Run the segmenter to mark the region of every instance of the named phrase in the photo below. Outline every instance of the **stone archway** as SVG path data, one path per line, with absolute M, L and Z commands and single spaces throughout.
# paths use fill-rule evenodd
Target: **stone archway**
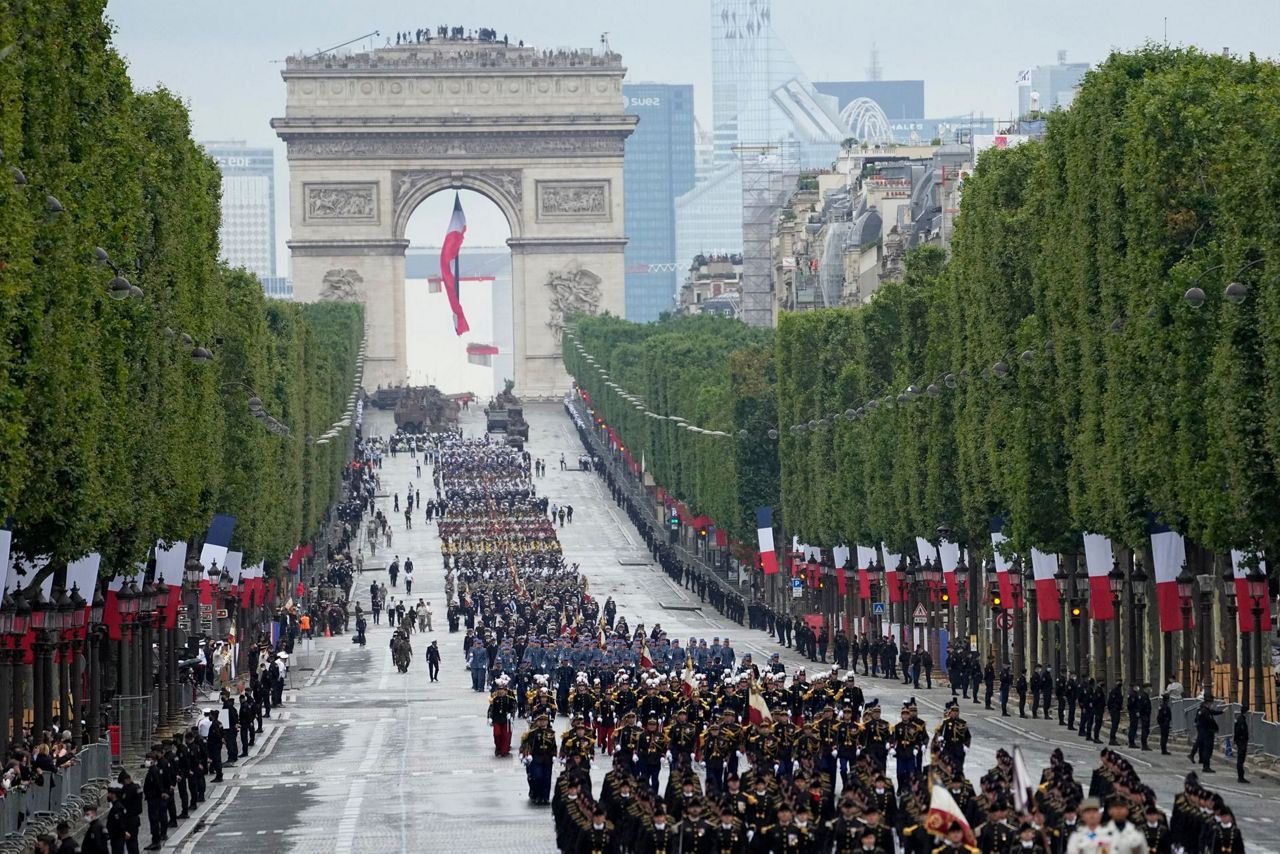
M 518 393 L 532 398 L 557 396 L 567 387 L 558 341 L 564 315 L 573 311 L 624 312 L 623 146 L 637 119 L 624 113 L 621 85 L 625 70 L 616 54 L 538 50 L 476 41 L 446 41 L 380 49 L 347 57 L 291 57 L 282 72 L 287 88 L 286 115 L 272 124 L 288 147 L 294 297 L 304 301 L 355 299 L 365 302 L 370 335 L 365 374 L 368 387 L 401 383 L 407 374 L 405 323 L 403 319 L 405 228 L 415 208 L 428 196 L 446 189 L 471 189 L 493 200 L 507 217 L 511 230 L 515 373 Z

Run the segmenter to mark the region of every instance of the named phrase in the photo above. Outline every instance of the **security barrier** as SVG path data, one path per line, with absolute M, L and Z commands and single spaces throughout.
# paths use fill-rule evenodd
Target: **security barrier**
M 110 751 L 106 741 L 84 747 L 77 755 L 77 761 L 52 774 L 44 774 L 40 784 L 30 783 L 20 789 L 10 789 L 0 800 L 0 852 L 7 854 L 29 849 L 39 833 L 51 832 L 59 821 L 75 822 L 87 803 L 96 803 L 110 776 Z

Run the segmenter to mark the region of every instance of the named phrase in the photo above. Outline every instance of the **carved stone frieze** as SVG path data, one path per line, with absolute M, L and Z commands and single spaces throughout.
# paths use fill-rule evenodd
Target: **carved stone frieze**
M 355 184 L 305 184 L 305 216 L 308 221 L 334 220 L 344 222 L 361 221 L 373 224 L 378 223 L 377 185 L 373 183 Z
M 283 134 L 288 144 L 288 157 L 295 160 L 319 159 L 438 158 L 508 157 L 526 159 L 532 157 L 571 157 L 597 155 L 623 155 L 625 133 L 596 132 L 540 134 L 530 133 L 455 134 L 343 134 L 309 135 Z
M 549 304 L 550 314 L 547 325 L 554 335 L 556 343 L 560 344 L 566 318 L 576 313 L 597 314 L 600 306 L 602 277 L 574 262 L 563 270 L 550 273 L 545 286 L 552 292 Z
M 572 218 L 577 219 L 608 219 L 610 215 L 610 185 L 608 181 L 557 181 L 557 182 L 538 182 L 538 219 Z
M 450 170 L 393 170 L 392 175 L 393 199 L 397 209 L 416 194 L 421 187 L 453 177 L 455 173 Z M 512 202 L 516 210 L 521 209 L 523 197 L 523 184 L 522 171 L 518 169 L 481 169 L 483 170 L 468 170 L 482 181 L 494 186 Z
M 324 275 L 319 296 L 320 301 L 343 302 L 352 302 L 363 301 L 363 278 L 355 269 L 330 269 Z

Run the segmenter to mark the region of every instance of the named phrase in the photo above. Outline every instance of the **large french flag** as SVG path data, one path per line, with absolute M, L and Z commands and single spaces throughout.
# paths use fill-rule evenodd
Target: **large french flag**
M 1095 534 L 1083 534 L 1086 563 L 1090 588 L 1090 614 L 1095 620 L 1106 621 L 1114 619 L 1113 596 L 1111 592 L 1109 576 L 1113 566 L 1112 544 L 1107 537 Z
M 1233 574 L 1235 583 L 1238 606 L 1238 625 L 1241 632 L 1246 633 L 1255 631 L 1253 612 L 1254 603 L 1249 594 L 1247 577 L 1250 571 L 1248 556 L 1242 551 L 1233 550 L 1231 553 Z M 1270 599 L 1268 594 L 1259 604 L 1261 610 L 1260 619 L 1262 623 L 1262 630 L 1269 634 L 1272 630 Z M 1258 567 L 1265 575 L 1266 569 L 1265 563 L 1259 554 L 1257 558 Z
M 772 509 L 766 506 L 756 508 L 758 543 L 758 551 L 762 572 L 766 575 L 778 574 L 779 569 L 774 540 Z
M 903 601 L 897 578 L 897 568 L 901 560 L 901 555 L 891 553 L 886 544 L 882 542 L 881 547 L 885 562 L 885 576 L 889 602 L 896 603 Z
M 1012 580 L 1009 573 L 1010 566 L 1009 562 L 1001 553 L 999 547 L 1005 542 L 1006 538 L 1003 534 L 1003 518 L 996 517 L 991 520 L 989 525 L 993 550 L 993 557 L 1002 607 L 1007 610 L 1014 607 L 1014 597 Z
M 1043 553 L 1033 548 L 1031 552 L 1033 574 L 1036 590 L 1039 619 L 1042 623 L 1061 620 L 1060 596 L 1054 577 L 1057 571 L 1057 555 Z
M 1177 578 L 1185 561 L 1185 544 L 1183 536 L 1153 518 L 1149 522 L 1161 632 L 1184 630 L 1181 598 L 1178 591 Z
M 875 563 L 876 553 L 874 547 L 856 546 L 859 589 L 860 598 L 868 601 L 871 597 L 870 572 L 869 568 Z
M 443 241 L 440 260 L 442 282 L 453 314 L 456 335 L 461 336 L 469 331 L 469 325 L 465 317 L 460 301 L 459 257 L 466 230 L 466 218 L 460 202 L 460 196 L 455 192 L 455 202 L 448 230 Z
M 182 605 L 181 598 L 184 570 L 187 553 L 187 543 L 179 541 L 168 547 L 162 542 L 157 542 L 155 549 L 156 576 L 155 581 L 166 586 L 168 593 L 163 609 L 166 628 L 174 628 L 177 623 L 177 617 Z
M 211 567 L 216 563 L 220 570 L 226 568 L 228 551 L 236 523 L 236 518 L 228 515 L 218 514 L 212 518 L 200 556 L 200 562 L 204 570 L 199 586 L 201 605 L 213 605 L 213 586 L 215 582 L 209 578 L 208 573 Z

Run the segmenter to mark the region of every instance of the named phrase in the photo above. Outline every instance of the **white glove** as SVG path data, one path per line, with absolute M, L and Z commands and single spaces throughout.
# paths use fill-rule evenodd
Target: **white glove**
M 838 754 L 838 750 L 834 748 L 831 751 L 831 756 L 835 758 Z
M 522 765 L 528 766 L 531 762 L 531 756 L 525 756 L 521 758 Z
M 633 757 L 632 758 L 633 762 L 634 762 L 638 763 L 639 759 L 638 754 L 633 753 Z

